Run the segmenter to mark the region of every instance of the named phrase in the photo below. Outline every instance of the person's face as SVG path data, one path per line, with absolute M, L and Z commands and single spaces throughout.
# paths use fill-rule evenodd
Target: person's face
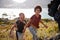
M 19 18 L 23 20 L 24 20 L 25 16 L 26 15 L 22 14 L 18 16 L 20 17 Z
M 38 14 L 40 14 L 40 9 L 36 9 L 35 13 Z

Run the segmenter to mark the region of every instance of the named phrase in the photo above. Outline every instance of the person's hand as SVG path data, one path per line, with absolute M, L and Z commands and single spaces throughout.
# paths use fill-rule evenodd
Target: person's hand
M 13 32 L 10 32 L 10 37 L 13 38 L 14 38 Z
M 45 25 L 46 29 L 47 28 L 49 27 Z
M 25 30 L 25 28 L 23 31 L 24 34 Z
M 24 26 L 23 33 L 25 32 L 26 28 L 26 26 Z

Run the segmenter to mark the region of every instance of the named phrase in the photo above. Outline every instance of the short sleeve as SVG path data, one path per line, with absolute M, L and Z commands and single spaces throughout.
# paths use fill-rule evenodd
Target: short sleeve
M 18 20 L 14 23 L 18 24 L 19 22 L 19 20 Z
M 34 18 L 34 14 L 33 16 L 29 19 L 33 19 Z
M 39 15 L 40 17 L 39 18 L 41 19 L 41 15 Z

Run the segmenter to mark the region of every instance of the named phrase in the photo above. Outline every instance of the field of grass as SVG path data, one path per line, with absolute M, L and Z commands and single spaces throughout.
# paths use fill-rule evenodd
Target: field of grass
M 58 30 L 58 24 L 54 21 L 49 21 L 47 22 L 43 21 L 45 25 L 46 24 L 48 27 L 49 28 L 45 28 L 40 22 L 39 24 L 40 28 L 38 29 L 37 30 L 37 34 L 36 34 L 39 38 L 43 39 L 46 38 L 44 37 L 49 38 L 53 36 L 56 35 L 56 34 Z M 11 24 L 4 26 L 0 26 L 0 40 L 16 40 L 15 30 L 14 32 L 13 30 L 13 36 L 15 37 L 11 38 L 10 37 L 9 32 L 12 26 Z M 32 40 L 32 36 L 33 37 L 28 28 L 27 28 L 24 34 L 24 36 L 25 40 Z

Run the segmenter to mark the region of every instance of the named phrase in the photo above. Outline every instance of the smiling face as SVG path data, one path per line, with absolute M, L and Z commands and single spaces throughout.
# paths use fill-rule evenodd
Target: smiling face
M 35 13 L 38 14 L 40 14 L 40 9 L 36 9 Z
M 22 13 L 19 14 L 19 19 L 24 20 L 25 19 L 25 15 Z
M 43 9 L 39 6 L 36 6 L 34 10 L 34 11 L 36 14 L 40 14 L 40 13 L 42 10 Z

